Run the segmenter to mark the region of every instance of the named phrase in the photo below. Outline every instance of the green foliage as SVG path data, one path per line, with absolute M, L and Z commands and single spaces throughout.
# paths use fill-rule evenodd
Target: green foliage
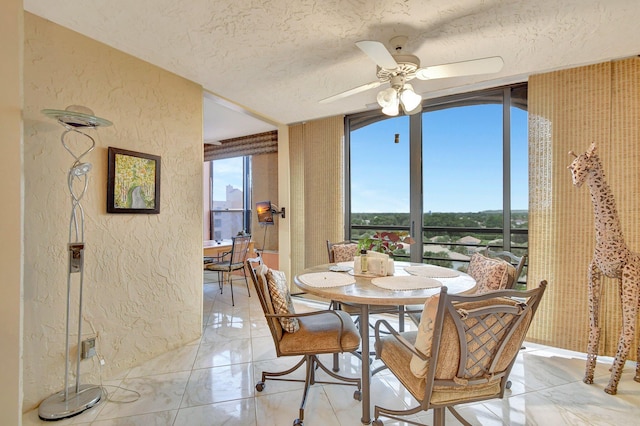
M 377 232 L 370 236 L 366 236 L 360 239 L 358 243 L 358 250 L 368 250 L 392 255 L 396 254 L 403 254 L 407 252 L 404 249 L 404 244 L 411 244 L 415 242 L 408 234 L 408 232 L 386 232 Z
M 502 228 L 503 215 L 501 211 L 494 211 L 443 213 L 425 213 L 423 219 L 424 227 L 467 227 L 490 228 Z M 410 226 L 410 217 L 409 213 L 351 213 L 351 225 L 378 226 Z M 515 229 L 528 229 L 528 211 L 511 211 L 511 227 Z

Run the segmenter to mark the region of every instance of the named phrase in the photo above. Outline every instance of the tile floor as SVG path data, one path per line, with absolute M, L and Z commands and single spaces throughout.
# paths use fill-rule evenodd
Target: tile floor
M 292 365 L 292 359 L 277 359 L 271 338 L 256 297 L 248 298 L 242 281 L 234 285 L 236 306 L 232 308 L 228 288 L 220 295 L 214 276 L 205 272 L 204 287 L 203 334 L 201 339 L 129 370 L 121 379 L 102 381 L 109 395 L 107 401 L 75 417 L 55 422 L 41 422 L 35 410 L 23 415 L 23 424 L 29 426 L 42 424 L 112 426 L 128 425 L 185 426 L 213 425 L 238 426 L 289 426 L 297 416 L 302 383 L 268 382 L 264 391 L 259 393 L 254 389 L 262 369 L 273 371 Z M 640 416 L 640 383 L 633 381 L 635 364 L 627 363 L 616 397 L 602 392 L 609 376 L 610 358 L 600 357 L 593 386 L 582 383 L 585 354 L 528 343 L 519 356 L 510 378 L 513 384 L 503 400 L 495 400 L 465 406 L 459 410 L 473 425 L 618 425 L 635 423 Z M 352 398 L 353 387 L 330 385 L 314 385 L 305 412 L 305 426 L 360 426 L 361 405 Z M 412 398 L 390 374 L 381 373 L 372 378 L 372 404 L 400 407 L 413 403 Z M 342 372 L 357 376 L 360 360 L 348 354 L 341 357 Z M 419 417 L 425 424 L 432 424 L 431 412 Z M 447 425 L 461 424 L 447 412 Z M 309 305 L 296 302 L 298 311 L 309 309 Z M 385 420 L 385 426 L 406 424 Z

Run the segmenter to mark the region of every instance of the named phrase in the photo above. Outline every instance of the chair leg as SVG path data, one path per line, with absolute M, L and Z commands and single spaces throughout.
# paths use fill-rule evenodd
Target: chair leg
M 265 387 L 265 380 L 274 380 L 296 382 L 304 382 L 305 385 L 299 410 L 299 418 L 295 420 L 294 425 L 302 425 L 304 416 L 304 411 L 310 387 L 314 384 L 334 384 L 341 385 L 356 386 L 357 390 L 354 393 L 354 399 L 361 400 L 361 379 L 342 376 L 331 371 L 320 361 L 316 355 L 304 355 L 297 364 L 285 371 L 275 373 L 263 371 L 261 381 L 257 383 L 255 388 L 259 392 L 263 391 Z M 283 377 L 295 371 L 300 368 L 304 363 L 306 368 L 305 379 L 288 379 Z M 321 369 L 327 374 L 334 379 L 339 380 L 339 382 L 333 381 L 316 381 L 315 372 L 317 368 Z
M 333 365 L 332 369 L 334 372 L 338 372 L 340 370 L 339 363 L 339 356 L 336 352 L 334 355 L 333 353 Z
M 436 426 L 444 426 L 445 424 L 445 409 L 444 407 L 440 407 L 438 408 L 434 408 L 433 411 L 433 425 Z
M 251 297 L 250 290 L 246 274 L 246 267 L 243 267 L 243 271 L 245 282 L 247 287 L 248 297 Z
M 230 272 L 228 272 L 228 281 L 230 285 L 230 288 L 232 300 L 232 306 L 235 306 L 234 300 L 233 287 L 233 280 L 232 273 Z
M 446 408 L 450 409 L 449 410 L 459 422 L 465 426 L 473 426 L 472 424 L 467 421 L 460 415 L 458 411 L 453 408 L 455 407 L 450 406 Z M 444 408 L 443 410 L 443 418 L 444 416 Z M 444 425 L 444 418 L 442 424 Z
M 310 390 L 311 385 L 315 383 L 315 358 L 310 355 L 305 355 L 306 362 L 306 366 L 305 385 L 300 405 L 299 412 L 299 416 L 293 424 L 302 424 L 304 417 L 304 411 L 309 390 Z
M 407 424 L 419 426 L 428 426 L 428 425 L 406 417 L 423 411 L 420 405 L 408 410 L 397 410 L 384 408 L 380 406 L 376 405 L 374 409 L 374 419 L 372 422 L 372 426 L 382 426 L 383 424 L 382 420 L 380 420 L 380 417 L 385 417 L 390 419 L 397 420 L 403 424 Z

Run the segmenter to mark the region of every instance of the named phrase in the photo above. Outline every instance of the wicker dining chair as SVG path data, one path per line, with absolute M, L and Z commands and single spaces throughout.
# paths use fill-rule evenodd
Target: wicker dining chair
M 547 285 L 543 280 L 537 288 L 529 291 L 501 290 L 471 295 L 449 295 L 445 286 L 439 295 L 430 298 L 425 304 L 418 331 L 399 333 L 385 320 L 376 321 L 375 346 L 377 356 L 417 401 L 417 405 L 405 410 L 385 408 L 375 404 L 373 426 L 383 426 L 380 416 L 416 425 L 424 425 L 412 419 L 402 418 L 433 409 L 433 425 L 438 426 L 445 425 L 445 407 L 464 425 L 471 426 L 453 407 L 457 405 L 504 397 L 509 375 Z M 390 334 L 382 334 L 383 327 Z
M 483 252 L 484 255 L 491 258 L 503 259 L 504 260 L 511 263 L 515 268 L 515 278 L 510 288 L 515 288 L 518 282 L 521 277 L 528 260 L 528 254 L 524 253 L 522 256 L 518 256 L 512 252 L 504 250 L 498 251 L 491 250 L 491 249 L 488 245 Z
M 479 253 L 474 253 L 471 258 L 467 272 L 476 282 L 476 293 L 482 293 L 493 290 L 512 289 L 516 278 L 516 268 L 508 262 L 504 260 L 491 258 Z M 420 323 L 422 312 L 413 305 L 408 310 L 408 316 L 416 325 Z
M 349 262 L 354 260 L 355 256 L 359 255 L 358 250 L 358 241 L 345 241 L 334 243 L 327 240 L 326 243 L 329 263 Z M 399 329 L 404 332 L 404 306 L 382 305 L 369 305 L 369 315 L 380 314 L 398 314 Z M 355 322 L 359 327 L 360 319 L 360 309 L 359 307 L 335 301 L 331 301 L 331 308 L 345 311 L 356 318 Z M 339 371 L 339 360 L 336 353 L 333 362 L 333 371 Z M 357 353 L 355 355 L 361 358 L 361 354 Z M 369 327 L 373 328 L 372 323 Z M 375 370 L 374 374 L 379 371 Z
M 275 347 L 277 357 L 288 356 L 301 356 L 300 360 L 290 369 L 280 372 L 262 372 L 261 380 L 255 385 L 258 392 L 264 391 L 267 380 L 302 382 L 305 384 L 299 410 L 299 417 L 293 422 L 293 426 L 303 426 L 304 410 L 310 388 L 313 384 L 332 384 L 356 386 L 353 396 L 356 400 L 361 401 L 361 379 L 342 376 L 333 372 L 320 361 L 318 354 L 332 354 L 356 351 L 361 342 L 358 330 L 350 316 L 345 312 L 337 310 L 323 310 L 296 314 L 294 309 L 286 279 L 282 272 L 273 270 L 263 264 L 260 257 L 245 261 L 248 269 L 271 333 Z M 284 378 L 304 365 L 306 366 L 305 379 Z M 336 381 L 323 381 L 317 380 L 316 374 L 318 367 Z
M 358 243 L 354 241 L 346 241 L 334 243 L 326 240 L 329 263 L 336 263 L 353 261 L 358 252 Z M 369 310 L 370 314 L 381 314 L 385 313 L 398 314 L 399 327 L 402 332 L 404 329 L 404 306 L 382 305 L 370 305 Z M 359 316 L 360 312 L 359 308 L 351 306 L 347 304 L 342 304 L 332 301 L 332 305 L 338 309 L 342 309 L 354 316 Z M 359 321 L 356 318 L 356 325 Z
M 234 300 L 232 272 L 242 270 L 249 297 L 251 296 L 245 269 L 245 263 L 251 239 L 251 236 L 237 236 L 232 238 L 232 243 L 231 250 L 215 257 L 209 257 L 205 259 L 204 267 L 206 270 L 218 272 L 218 281 L 221 295 L 222 294 L 225 277 L 230 286 L 232 302 L 232 306 L 235 306 Z
M 479 253 L 474 253 L 471 257 L 467 273 L 475 279 L 477 284 L 477 293 L 482 293 L 487 291 L 509 289 L 513 288 L 516 278 L 516 268 L 510 262 L 497 258 L 492 258 Z

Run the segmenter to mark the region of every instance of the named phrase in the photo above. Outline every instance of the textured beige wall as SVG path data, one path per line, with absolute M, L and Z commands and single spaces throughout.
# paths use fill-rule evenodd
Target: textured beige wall
M 344 234 L 344 119 L 341 115 L 325 119 L 312 121 L 290 127 L 291 181 L 292 225 L 292 275 L 298 273 L 305 268 L 327 262 L 326 240 L 343 240 Z
M 115 125 L 90 132 L 96 137 L 96 149 L 85 158 L 93 164 L 88 192 L 83 201 L 86 217 L 85 281 L 83 334 L 98 333 L 97 349 L 107 362 L 102 371 L 104 378 L 200 337 L 202 311 L 202 89 L 197 85 L 149 64 L 30 14 L 25 13 L 25 150 L 25 293 L 24 384 L 25 410 L 32 408 L 44 398 L 63 388 L 67 251 L 70 200 L 66 186 L 66 172 L 73 160 L 60 144 L 62 127 L 39 112 L 44 108 L 63 109 L 72 103 L 91 107 L 97 115 L 111 120 Z M 110 146 L 162 156 L 161 211 L 158 215 L 106 214 L 107 150 Z M 82 362 L 83 382 L 99 382 L 99 369 L 96 358 Z M 77 299 L 74 295 L 72 317 L 76 317 Z
M 0 353 L 0 423 L 8 425 L 20 425 L 22 406 L 22 249 L 22 141 L 22 81 L 23 23 L 22 0 L 9 0 L 0 3 L 0 64 L 0 144 L 0 197 L 4 206 L 0 211 L 0 233 L 1 237 L 0 254 L 0 268 L 2 275 L 0 282 L 0 333 L 1 338 Z
M 631 250 L 640 251 L 640 231 L 637 226 L 640 214 L 640 59 L 634 58 L 533 76 L 529 80 L 530 241 L 529 285 L 547 278 L 549 286 L 528 337 L 540 342 L 573 350 L 586 351 L 588 334 L 587 270 L 595 245 L 593 208 L 587 187 L 577 188 L 572 185 L 568 166 L 572 159 L 567 153 L 572 150 L 579 154 L 585 151 L 593 141 L 597 144 L 607 180 L 616 199 L 623 235 Z M 601 314 L 602 333 L 599 354 L 614 356 L 620 331 L 621 316 L 618 284 L 616 280 L 605 278 Z M 629 358 L 636 359 L 638 337 Z
M 278 257 L 279 269 L 284 272 L 289 278 L 291 275 L 291 230 L 292 226 L 291 217 L 291 173 L 290 150 L 290 143 L 289 126 L 281 124 L 278 128 L 278 194 L 279 206 L 287 208 L 288 212 L 287 217 L 279 221 L 278 228 Z
M 252 155 L 252 196 L 254 213 L 251 219 L 252 238 L 257 249 L 264 249 L 270 251 L 278 251 L 278 236 L 280 223 L 283 219 L 279 215 L 275 217 L 273 226 L 259 226 L 257 219 L 257 214 L 255 214 L 255 202 L 262 201 L 269 201 L 281 208 L 278 195 L 278 153 Z

